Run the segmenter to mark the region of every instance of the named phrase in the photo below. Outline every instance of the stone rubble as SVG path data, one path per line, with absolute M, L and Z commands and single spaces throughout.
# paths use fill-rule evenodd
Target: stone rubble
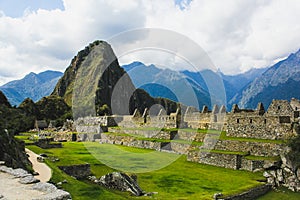
M 14 169 L 7 167 L 3 165 L 0 165 L 0 172 L 5 173 L 11 175 L 17 179 L 20 179 L 17 181 L 21 184 L 27 185 L 31 185 L 30 189 L 40 191 L 44 193 L 41 197 L 35 198 L 34 197 L 31 199 L 38 200 L 68 200 L 72 199 L 70 194 L 67 192 L 63 190 L 58 189 L 57 187 L 52 184 L 48 183 L 43 183 L 38 180 L 38 179 L 34 178 L 34 176 L 23 169 L 19 168 L 18 169 Z M 4 194 L 0 194 L 0 199 L 2 200 L 6 199 Z
M 263 176 L 267 178 L 267 182 L 273 186 L 275 188 L 279 186 L 283 186 L 295 192 L 299 192 L 300 190 L 300 176 L 298 176 L 300 169 L 300 168 L 293 170 L 293 166 L 292 165 L 284 155 L 281 155 L 281 158 L 282 162 L 281 166 L 274 166 L 270 168 L 266 169 L 266 170 L 263 175 Z
M 130 192 L 134 195 L 137 196 L 141 196 L 145 194 L 145 193 L 139 186 L 136 181 L 136 177 L 131 177 L 124 173 L 118 172 L 113 172 L 103 176 L 98 180 L 93 177 L 91 177 L 91 180 L 94 180 L 94 182 L 102 185 L 110 189 L 113 189 L 121 191 L 126 191 Z

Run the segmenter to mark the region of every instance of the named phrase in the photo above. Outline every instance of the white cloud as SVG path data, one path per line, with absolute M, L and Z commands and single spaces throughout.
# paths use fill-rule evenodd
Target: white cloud
M 29 12 L 21 18 L 12 18 L 5 16 L 4 11 L 0 11 L 0 84 L 12 79 L 19 78 L 32 71 L 39 72 L 48 69 L 53 69 L 63 71 L 69 64 L 73 56 L 81 49 L 89 43 L 97 39 L 108 39 L 112 36 L 126 30 L 145 27 L 152 28 L 162 28 L 174 31 L 187 36 L 199 44 L 208 54 L 216 66 L 226 73 L 236 73 L 247 70 L 253 67 L 264 67 L 272 64 L 277 60 L 284 57 L 300 48 L 300 24 L 298 20 L 300 16 L 300 2 L 296 0 L 288 0 L 284 1 L 278 0 L 263 1 L 259 0 L 228 0 L 224 1 L 214 0 L 195 0 L 189 3 L 183 3 L 184 9 L 174 3 L 174 0 L 139 0 L 113 0 L 109 1 L 101 0 L 64 0 L 64 10 L 45 10 L 41 9 Z M 159 62 L 165 66 L 175 63 L 177 68 L 180 59 L 166 56 L 165 60 L 161 56 Z M 153 60 L 154 56 L 144 54 L 139 57 L 130 55 L 135 59 L 142 58 L 147 62 Z M 127 38 L 127 42 L 142 39 L 132 36 Z
M 140 5 L 133 0 L 125 2 L 115 1 L 102 1 L 90 0 L 86 1 L 72 0 L 65 0 L 64 5 L 65 9 L 63 11 L 58 9 L 49 11 L 40 9 L 35 12 L 30 12 L 20 18 L 13 18 L 5 16 L 4 11 L 0 17 L 0 50 L 1 54 L 0 65 L 0 84 L 12 79 L 19 78 L 32 71 L 39 72 L 47 69 L 51 69 L 63 71 L 69 64 L 73 56 L 81 49 L 89 43 L 97 39 L 104 39 L 125 30 L 143 26 L 145 17 L 140 9 Z
M 300 24 L 298 20 L 300 17 L 300 2 L 296 0 L 289 0 L 285 1 L 275 0 L 271 1 L 249 0 L 227 0 L 221 2 L 217 0 L 199 0 L 197 1 L 192 1 L 189 7 L 182 11 L 171 6 L 157 6 L 161 1 L 155 1 L 155 9 L 149 5 L 148 9 L 153 11 L 151 16 L 147 17 L 147 26 L 165 28 L 177 31 L 188 36 L 199 44 L 209 55 L 217 67 L 226 73 L 237 73 L 248 70 L 253 67 L 265 67 L 274 63 L 274 61 L 284 57 L 300 48 Z

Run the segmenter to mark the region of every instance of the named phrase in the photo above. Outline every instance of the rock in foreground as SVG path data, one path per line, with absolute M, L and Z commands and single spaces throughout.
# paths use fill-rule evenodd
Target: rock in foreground
M 118 172 L 113 172 L 111 173 L 110 173 L 101 177 L 99 181 L 99 183 L 110 189 L 113 189 L 121 191 L 128 191 L 135 195 L 136 196 L 140 196 L 144 194 L 144 193 L 137 183 L 135 179 L 131 177 L 124 173 Z
M 0 166 L 0 199 L 19 199 L 50 200 L 72 200 L 71 195 L 67 192 L 63 190 L 58 189 L 57 187 L 52 184 L 39 182 L 33 175 L 24 170 L 19 168 L 17 169 L 13 169 L 6 166 Z

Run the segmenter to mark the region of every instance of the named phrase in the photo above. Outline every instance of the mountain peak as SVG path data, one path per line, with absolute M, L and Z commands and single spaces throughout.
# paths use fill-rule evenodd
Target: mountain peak
M 31 72 L 24 77 L 25 78 L 29 78 L 36 77 L 38 75 L 36 73 L 32 72 Z
M 143 67 L 147 66 L 143 63 L 138 61 L 135 61 L 129 64 L 123 65 L 122 64 L 122 69 L 123 67 L 125 71 L 129 72 L 129 71 L 134 69 L 138 67 Z
M 260 76 L 253 81 L 246 87 L 237 96 L 239 106 L 245 108 L 255 108 L 258 102 L 262 102 L 266 107 L 271 103 L 272 99 L 283 99 L 288 100 L 293 97 L 300 98 L 300 93 L 298 89 L 300 81 L 300 49 L 298 52 L 290 54 L 287 58 L 277 63 L 269 68 Z
M 29 97 L 35 101 L 39 100 L 41 98 L 50 94 L 59 78 L 62 76 L 62 72 L 53 71 L 47 70 L 49 71 L 42 72 L 38 74 L 31 72 L 21 79 L 12 81 L 0 87 L 2 91 L 7 97 L 11 105 L 19 105 L 22 101 L 28 97 Z
M 159 103 L 160 100 L 150 97 L 149 94 L 142 90 L 136 89 L 128 75 L 120 66 L 111 46 L 107 42 L 101 41 L 96 41 L 83 49 L 73 58 L 69 66 L 64 73 L 63 77 L 58 82 L 52 94 L 62 97 L 70 107 L 75 102 L 75 108 L 89 108 L 94 102 L 95 109 L 84 109 L 73 110 L 73 114 L 75 118 L 88 115 L 123 114 L 132 114 L 136 108 L 141 114 L 146 108 L 150 108 L 154 104 Z M 166 105 L 166 110 L 175 112 L 177 107 L 175 102 L 167 102 L 171 106 Z M 72 95 L 77 88 L 81 90 L 79 94 Z M 135 61 L 134 65 L 139 66 L 144 64 Z M 125 102 L 129 102 L 129 104 L 124 105 Z M 117 94 L 117 98 L 112 95 Z M 86 90 L 82 90 L 83 87 Z

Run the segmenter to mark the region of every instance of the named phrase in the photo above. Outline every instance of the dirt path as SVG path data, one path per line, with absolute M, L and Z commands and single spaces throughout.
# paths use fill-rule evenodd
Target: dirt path
M 37 161 L 37 159 L 38 155 L 28 149 L 26 149 L 26 153 L 29 155 L 29 159 L 31 162 L 33 166 L 34 171 L 38 172 L 40 174 L 34 177 L 38 179 L 42 182 L 48 182 L 50 179 L 52 175 L 52 171 L 51 170 L 45 163 L 41 163 Z

